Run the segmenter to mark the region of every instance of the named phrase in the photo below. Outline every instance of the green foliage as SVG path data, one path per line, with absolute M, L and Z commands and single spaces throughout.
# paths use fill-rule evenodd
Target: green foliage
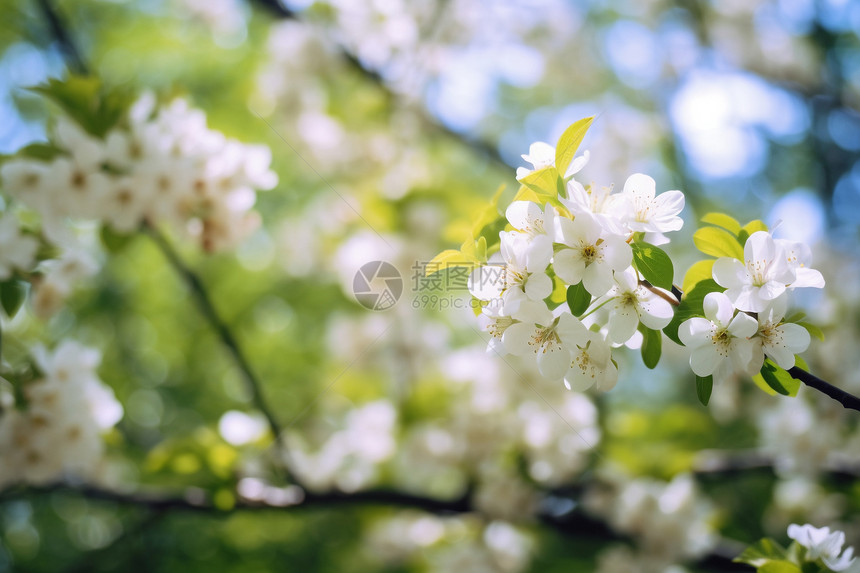
M 712 275 L 712 271 L 715 259 L 706 259 L 694 263 L 688 270 L 684 277 L 682 284 L 682 292 L 690 292 L 700 281 L 711 279 Z
M 701 217 L 701 222 L 723 228 L 736 236 L 739 234 L 742 228 L 739 222 L 732 217 L 726 214 L 718 212 L 711 212 Z
M 760 387 L 762 382 L 768 387 L 779 394 L 793 397 L 797 395 L 801 382 L 795 379 L 786 371 L 769 359 L 766 359 L 761 369 L 759 374 L 753 378 Z
M 670 291 L 673 285 L 674 273 L 673 263 L 669 257 L 662 249 L 643 241 L 635 241 L 631 244 L 633 255 L 633 264 L 643 277 L 653 285 Z
M 10 319 L 15 316 L 26 298 L 26 283 L 20 280 L 13 278 L 0 283 L 0 305 Z
M 575 122 L 566 129 L 557 142 L 555 164 L 558 173 L 563 177 L 594 120 L 594 115 Z
M 45 96 L 56 104 L 70 117 L 91 135 L 102 138 L 122 119 L 133 100 L 133 93 L 127 89 L 107 89 L 100 79 L 93 76 L 83 76 L 70 74 L 64 79 L 50 79 L 47 83 L 31 88 L 35 92 Z M 46 150 L 40 150 L 43 154 Z
M 521 179 L 519 182 L 538 195 L 538 204 L 549 198 L 554 198 L 557 196 L 561 182 L 561 177 L 557 169 L 553 165 L 539 170 L 536 170 Z
M 127 234 L 119 233 L 109 226 L 107 225 L 103 225 L 100 230 L 100 240 L 109 253 L 116 254 L 122 251 L 135 238 L 135 234 Z
M 698 399 L 702 405 L 707 406 L 711 397 L 713 386 L 713 375 L 709 375 L 705 377 L 696 376 L 696 391 Z
M 744 260 L 743 247 L 736 236 L 723 229 L 715 227 L 702 227 L 694 233 L 693 240 L 696 247 L 705 254 L 717 257 L 729 257 Z
M 640 325 L 640 330 L 643 335 L 643 342 L 641 348 L 641 356 L 646 367 L 653 370 L 659 362 L 662 350 L 662 335 L 661 331 L 650 329 Z
M 812 337 L 816 338 L 821 341 L 825 341 L 825 337 L 823 331 L 817 326 L 811 323 L 804 321 L 798 321 L 797 324 L 801 326 L 807 330 Z
M 581 282 L 576 285 L 570 285 L 567 290 L 566 297 L 567 303 L 572 314 L 577 317 L 581 316 L 587 309 L 592 299 L 591 294 L 587 291 L 582 282 Z
M 787 555 L 787 551 L 775 541 L 768 538 L 764 538 L 745 549 L 738 557 L 734 559 L 735 562 L 746 563 L 758 568 L 771 561 L 784 559 Z

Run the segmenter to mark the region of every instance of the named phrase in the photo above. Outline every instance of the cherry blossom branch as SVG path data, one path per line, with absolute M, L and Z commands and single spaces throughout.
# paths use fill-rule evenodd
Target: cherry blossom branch
M 202 490 L 192 489 L 179 496 L 150 492 L 121 492 L 90 485 L 72 485 L 62 483 L 41 487 L 19 487 L 0 494 L 0 503 L 32 495 L 59 493 L 82 496 L 88 499 L 144 508 L 160 513 L 173 510 L 224 516 L 238 512 L 295 511 L 348 506 L 382 506 L 417 509 L 440 516 L 479 513 L 470 503 L 470 491 L 457 499 L 446 500 L 405 493 L 394 490 L 368 490 L 351 493 L 334 492 L 320 493 L 304 492 L 291 503 L 275 504 L 255 500 L 239 499 L 231 508 L 220 508 L 213 504 Z M 614 530 L 605 522 L 576 509 L 559 514 L 545 508 L 537 516 L 540 523 L 561 534 L 609 541 L 630 542 L 631 538 Z M 700 558 L 696 565 L 721 571 L 750 571 L 751 567 L 731 562 L 740 551 L 735 543 L 725 540 L 710 553 Z M 544 501 L 551 502 L 551 497 Z
M 242 374 L 247 388 L 251 394 L 255 407 L 262 412 L 277 444 L 282 452 L 287 452 L 283 440 L 281 427 L 265 399 L 260 381 L 256 376 L 235 336 L 219 314 L 201 280 L 180 257 L 167 240 L 156 228 L 146 223 L 142 229 L 149 235 L 173 268 L 187 286 L 206 321 L 213 327 L 222 343 L 229 352 Z M 278 459 L 279 465 L 284 460 Z
M 680 299 L 673 296 L 655 287 L 645 280 L 640 280 L 639 284 L 648 290 L 652 293 L 661 298 L 672 305 L 676 307 L 680 305 Z
M 860 397 L 855 396 L 823 380 L 797 366 L 795 366 L 786 371 L 794 378 L 798 380 L 810 387 L 826 395 L 841 404 L 846 409 L 854 410 L 860 412 Z M 677 299 L 672 303 L 678 306 L 683 295 L 683 291 L 673 284 L 672 293 Z M 649 288 L 654 293 L 660 295 L 665 299 L 665 293 L 660 293 L 657 289 Z

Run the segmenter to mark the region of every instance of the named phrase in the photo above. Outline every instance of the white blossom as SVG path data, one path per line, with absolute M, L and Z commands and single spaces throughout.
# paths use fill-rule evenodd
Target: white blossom
M 669 324 L 673 315 L 672 307 L 668 302 L 639 284 L 635 270 L 631 267 L 623 272 L 615 272 L 614 277 L 614 284 L 604 298 L 609 300 L 606 306 L 609 310 L 608 337 L 610 341 L 614 343 L 623 344 L 634 335 L 640 322 L 650 329 L 660 330 Z
M 691 369 L 699 376 L 713 375 L 714 381 L 718 383 L 726 379 L 736 370 L 752 374 L 756 370 L 752 364 L 753 354 L 753 343 L 748 339 L 758 331 L 758 323 L 754 318 L 742 312 L 734 316 L 734 309 L 728 297 L 724 293 L 714 292 L 706 295 L 703 304 L 705 318 L 695 317 L 687 320 L 679 326 L 679 336 L 684 345 L 691 350 L 690 363 Z
M 11 277 L 15 270 L 28 271 L 33 266 L 35 257 L 39 244 L 36 238 L 21 233 L 18 219 L 14 214 L 7 212 L 0 216 L 0 280 L 5 280 Z
M 514 316 L 519 322 L 508 327 L 502 337 L 503 343 L 508 352 L 515 355 L 536 354 L 538 368 L 542 375 L 551 380 L 559 380 L 567 373 L 571 366 L 572 354 L 578 343 L 582 343 L 587 334 L 587 330 L 580 321 L 568 312 L 558 312 L 556 317 L 543 305 L 522 305 Z
M 569 284 L 574 285 L 581 281 L 588 292 L 598 297 L 606 293 L 613 285 L 613 271 L 621 272 L 628 268 L 632 260 L 632 250 L 622 237 L 606 232 L 596 220 L 587 213 L 578 214 L 573 220 L 561 216 L 556 219 L 557 228 L 556 242 L 564 246 L 555 253 L 553 261 L 553 268 L 557 276 Z
M 765 356 L 770 358 L 786 371 L 795 365 L 795 355 L 806 350 L 811 340 L 809 333 L 805 328 L 797 324 L 783 322 L 785 311 L 785 302 L 783 297 L 774 301 L 772 305 L 765 311 L 758 313 L 758 331 L 752 339 L 754 354 L 751 369 L 755 369 L 756 364 L 760 368 Z
M 788 526 L 788 536 L 807 549 L 806 560 L 813 561 L 821 559 L 828 568 L 836 572 L 844 571 L 853 565 L 856 559 L 853 555 L 853 547 L 847 547 L 843 553 L 842 549 L 845 542 L 845 534 L 841 531 L 831 531 L 828 527 L 816 528 L 809 524 L 802 525 L 792 524 Z
M 684 209 L 685 200 L 683 192 L 675 190 L 656 195 L 656 183 L 653 178 L 646 175 L 637 173 L 630 176 L 625 183 L 623 191 L 620 197 L 626 204 L 627 217 L 625 222 L 632 231 L 646 233 L 646 239 L 653 244 L 661 244 L 669 241 L 661 233 L 680 230 L 683 225 L 683 221 L 678 215 Z
M 725 294 L 736 308 L 743 311 L 760 312 L 766 309 L 774 300 L 785 292 L 787 286 L 795 280 L 795 272 L 789 264 L 787 256 L 770 234 L 765 231 L 758 231 L 748 238 L 744 247 L 744 262 L 730 257 L 723 257 L 716 260 L 713 267 L 713 278 L 721 286 L 726 288 Z
M 618 370 L 611 358 L 611 346 L 599 333 L 589 331 L 585 340 L 577 344 L 573 352 L 571 367 L 564 379 L 566 387 L 575 391 L 583 391 L 593 386 L 602 391 L 609 391 L 615 386 L 618 380 Z

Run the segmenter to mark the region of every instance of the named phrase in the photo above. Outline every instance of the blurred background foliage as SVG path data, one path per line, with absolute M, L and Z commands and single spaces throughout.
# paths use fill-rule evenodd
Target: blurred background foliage
M 633 171 L 650 173 L 661 188 L 686 192 L 685 228 L 670 247 L 679 280 L 695 256 L 690 238 L 700 215 L 722 208 L 740 220 L 762 218 L 788 236 L 811 243 L 829 287 L 799 300 L 828 338 L 806 354 L 813 372 L 847 390 L 860 392 L 860 355 L 856 354 L 860 279 L 857 251 L 860 204 L 860 4 L 844 0 L 625 1 L 339 0 L 278 4 L 277 0 L 111 0 L 60 0 L 55 8 L 91 70 L 110 85 L 186 96 L 207 113 L 209 125 L 241 140 L 269 144 L 280 185 L 257 198 L 264 226 L 233 253 L 204 255 L 190 245 L 179 245 L 241 343 L 293 448 L 317 450 L 355 408 L 383 399 L 394 408 L 396 445 L 367 479 L 331 484 L 344 490 L 374 486 L 454 500 L 485 477 L 464 458 L 426 474 L 409 456 L 417 431 L 431 425 L 499 464 L 527 487 L 551 491 L 580 488 L 597 476 L 666 480 L 691 471 L 716 510 L 707 520 L 724 538 L 751 541 L 767 534 L 782 539 L 789 521 L 837 524 L 860 542 L 857 419 L 823 396 L 803 391 L 797 399 L 767 396 L 747 380 L 715 389 L 710 408 L 699 406 L 684 352 L 667 340 L 663 363 L 654 372 L 643 368 L 635 351 L 622 358 L 620 383 L 610 394 L 593 396 L 599 415 L 594 422 L 566 417 L 564 389 L 550 387 L 522 367 L 486 357 L 470 310 L 426 308 L 412 286 L 413 265 L 463 241 L 473 219 L 500 184 L 514 188 L 513 171 L 533 140 L 553 141 L 574 119 L 600 114 L 584 144 L 592 153 L 584 178 L 600 185 L 619 184 Z M 19 495 L 0 504 L 0 570 L 439 571 L 610 571 L 601 535 L 572 535 L 506 511 L 520 506 L 502 489 L 485 519 L 474 514 L 426 519 L 417 509 L 349 504 L 227 514 L 151 510 L 62 493 Z M 104 351 L 100 373 L 126 410 L 110 441 L 111 483 L 124 490 L 134 483 L 175 491 L 199 487 L 225 511 L 235 504 L 239 479 L 249 475 L 279 481 L 271 468 L 270 435 L 236 446 L 219 423 L 227 411 L 254 412 L 250 396 L 231 360 L 152 241 L 141 235 L 105 257 L 103 271 L 50 321 L 19 320 L 14 336 L 21 344 L 72 337 Z M 43 138 L 51 109 L 25 88 L 64 74 L 64 58 L 38 1 L 3 0 L 0 28 L 0 154 Z M 563 434 L 588 428 L 594 441 L 577 452 L 580 468 L 558 483 L 537 484 L 527 470 L 529 448 L 473 438 L 455 421 L 502 382 L 477 383 L 488 360 L 505 383 L 506 415 L 487 408 L 471 422 L 491 434 L 533 406 Z M 349 288 L 358 265 L 377 258 L 397 262 L 407 286 L 399 305 L 386 313 L 371 313 L 355 303 Z M 710 471 L 709 454 L 740 466 Z M 689 570 L 723 570 L 695 562 Z

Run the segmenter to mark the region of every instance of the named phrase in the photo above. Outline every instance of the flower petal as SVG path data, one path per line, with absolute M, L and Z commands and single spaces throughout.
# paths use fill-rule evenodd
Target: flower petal
M 729 257 L 724 257 L 717 259 L 714 263 L 712 273 L 713 278 L 719 285 L 729 289 L 738 288 L 752 284 L 752 278 L 743 263 L 736 259 Z
M 571 354 L 563 345 L 556 343 L 546 343 L 539 348 L 537 354 L 537 361 L 539 370 L 544 377 L 551 380 L 558 380 L 564 377 L 570 368 L 571 364 Z

